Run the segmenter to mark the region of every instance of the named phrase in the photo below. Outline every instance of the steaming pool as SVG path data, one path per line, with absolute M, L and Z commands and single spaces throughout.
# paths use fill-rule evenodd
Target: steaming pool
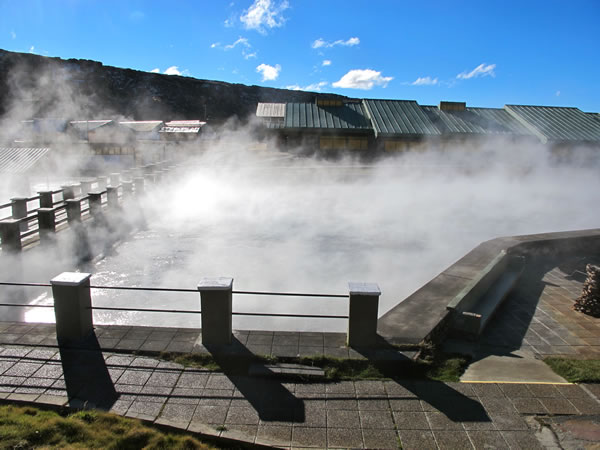
M 380 316 L 484 240 L 499 236 L 598 227 L 600 216 L 598 209 L 593 207 L 600 184 L 596 168 L 551 167 L 519 169 L 512 164 L 473 165 L 409 158 L 369 166 L 308 161 L 279 167 L 243 165 L 197 166 L 149 193 L 142 203 L 150 227 L 133 235 L 93 267 L 92 285 L 186 288 L 195 289 L 201 277 L 224 276 L 234 277 L 234 290 L 346 294 L 348 281 L 376 282 L 381 287 Z M 331 299 L 234 295 L 233 311 L 277 313 L 347 315 L 347 299 Z M 95 306 L 171 309 L 199 309 L 199 294 L 94 290 L 91 295 Z M 345 331 L 346 320 L 233 316 L 234 329 L 255 329 L 321 331 Z M 159 326 L 200 327 L 200 316 L 188 314 L 95 311 L 96 323 Z M 26 313 L 26 321 L 53 321 L 52 311 L 39 309 Z M 49 292 L 35 299 L 36 303 L 50 302 Z

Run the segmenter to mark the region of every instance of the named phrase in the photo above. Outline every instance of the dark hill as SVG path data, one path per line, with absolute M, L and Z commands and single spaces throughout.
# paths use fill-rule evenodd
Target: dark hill
M 319 94 L 198 79 L 181 76 L 159 74 L 106 66 L 97 61 L 45 57 L 33 54 L 10 52 L 0 49 L 0 118 L 21 120 L 34 117 L 57 117 L 69 119 L 112 118 L 118 116 L 139 120 L 208 119 L 217 123 L 232 117 L 243 119 L 255 113 L 257 102 L 310 102 Z

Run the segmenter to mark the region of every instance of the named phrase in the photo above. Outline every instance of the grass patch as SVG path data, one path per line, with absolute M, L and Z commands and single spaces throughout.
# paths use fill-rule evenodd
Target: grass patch
M 469 359 L 463 355 L 442 353 L 428 347 L 423 358 L 417 361 L 398 364 L 355 359 L 346 359 L 322 356 L 289 358 L 264 357 L 258 356 L 251 358 L 231 358 L 221 361 L 216 361 L 211 355 L 201 354 L 181 354 L 165 352 L 161 353 L 161 358 L 181 364 L 188 367 L 194 367 L 217 371 L 223 371 L 229 374 L 245 375 L 250 365 L 254 363 L 270 364 L 285 363 L 293 363 L 322 368 L 325 372 L 325 380 L 348 380 L 398 378 L 425 379 L 440 381 L 458 381 L 469 363 Z M 412 346 L 409 350 L 415 350 Z
M 544 358 L 544 362 L 556 373 L 564 378 L 568 381 L 574 383 L 600 383 L 600 360 L 596 359 L 590 360 L 582 360 L 554 357 Z
M 181 433 L 166 433 L 143 424 L 138 420 L 92 410 L 78 412 L 64 416 L 54 411 L 30 407 L 22 407 L 11 405 L 1 405 L 0 410 L 0 449 L 51 447 L 119 449 L 136 449 L 140 448 L 153 449 L 211 449 L 215 448 L 189 435 Z
M 368 360 L 341 359 L 326 357 L 311 357 L 299 358 L 299 364 L 316 366 L 325 370 L 325 377 L 330 380 L 349 380 L 395 378 L 412 379 L 425 379 L 448 382 L 453 381 L 458 381 L 470 361 L 463 355 L 438 353 L 431 357 L 413 362 L 407 362 L 399 365 L 394 363 L 376 362 Z

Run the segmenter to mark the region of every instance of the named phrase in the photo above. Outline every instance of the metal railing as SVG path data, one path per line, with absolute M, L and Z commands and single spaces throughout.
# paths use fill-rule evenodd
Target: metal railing
M 364 317 L 356 317 L 365 314 L 365 309 L 357 310 L 352 318 L 353 311 L 352 304 L 357 301 L 357 296 L 370 296 L 375 300 L 374 321 L 370 321 L 372 335 L 376 335 L 377 308 L 379 292 L 365 293 L 353 293 L 351 289 L 348 294 L 309 293 L 236 290 L 229 288 L 213 290 L 201 284 L 197 289 L 185 288 L 145 287 L 94 285 L 89 282 L 91 274 L 71 273 L 66 273 L 52 280 L 50 284 L 46 283 L 18 282 L 0 282 L 0 286 L 52 288 L 54 300 L 53 305 L 43 305 L 0 303 L 0 306 L 25 308 L 29 307 L 48 308 L 55 309 L 57 331 L 60 326 L 60 317 L 71 314 L 81 314 L 88 310 L 90 324 L 93 323 L 92 311 L 107 311 L 169 313 L 201 315 L 206 300 L 208 306 L 214 300 L 213 295 L 221 296 L 217 303 L 221 304 L 229 301 L 229 307 L 215 313 L 214 304 L 209 308 L 212 312 L 210 318 L 202 322 L 202 330 L 212 327 L 217 327 L 212 323 L 223 323 L 224 315 L 260 317 L 328 319 L 340 319 L 349 320 L 348 342 L 351 341 L 352 322 L 358 323 L 364 321 Z M 276 296 L 282 298 L 298 297 L 303 298 L 314 298 L 347 299 L 349 303 L 349 314 L 345 315 L 333 314 L 305 314 L 238 311 L 233 311 L 231 305 L 232 295 Z M 200 293 L 201 309 L 145 308 L 122 306 L 93 306 L 91 290 L 106 290 L 150 292 L 187 293 Z M 59 304 L 68 301 L 70 311 L 59 311 Z M 76 282 L 59 280 L 63 275 L 67 275 L 66 280 L 72 280 L 73 276 L 81 280 Z M 65 285 L 69 286 L 69 291 L 56 290 L 57 285 L 63 290 Z M 79 312 L 73 311 L 75 304 L 79 304 Z M 231 321 L 229 318 L 229 334 L 231 334 Z M 73 298 L 79 299 L 73 304 Z M 71 298 L 60 298 L 62 297 L 76 296 Z M 375 322 L 375 328 L 371 327 Z

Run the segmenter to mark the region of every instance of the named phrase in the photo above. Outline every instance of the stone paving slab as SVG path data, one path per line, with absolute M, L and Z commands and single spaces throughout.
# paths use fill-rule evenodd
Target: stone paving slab
M 0 347 L 0 397 L 7 401 L 36 403 L 47 406 L 100 407 L 118 414 L 214 436 L 286 448 L 398 448 L 399 443 L 405 448 L 542 448 L 526 419 L 536 413 L 552 417 L 586 417 L 600 414 L 600 404 L 594 394 L 600 391 L 596 386 L 515 384 L 490 383 L 474 384 L 402 380 L 371 380 L 312 383 L 286 382 L 276 379 L 262 379 L 189 368 L 150 357 L 95 351 L 70 351 L 30 346 Z M 73 371 L 71 365 L 94 360 L 96 364 L 79 366 Z M 172 339 L 179 331 L 162 335 L 163 339 Z M 135 336 L 140 336 L 149 330 L 142 330 Z M 123 335 L 137 331 L 129 329 Z

